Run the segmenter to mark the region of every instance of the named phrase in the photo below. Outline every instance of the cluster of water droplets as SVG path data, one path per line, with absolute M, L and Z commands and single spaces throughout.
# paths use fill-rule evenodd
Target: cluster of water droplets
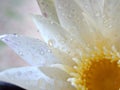
M 106 28 L 110 30 L 112 27 L 112 23 L 111 25 L 112 21 L 111 18 L 106 18 L 105 16 L 104 20 L 104 24 Z

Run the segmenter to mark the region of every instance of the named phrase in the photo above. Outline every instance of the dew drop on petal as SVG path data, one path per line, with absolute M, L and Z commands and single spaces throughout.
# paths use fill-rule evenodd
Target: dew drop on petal
M 51 53 L 51 50 L 49 48 L 47 52 L 50 53 Z
M 23 56 L 23 52 L 21 51 L 20 51 L 17 53 L 21 56 Z
M 54 43 L 54 40 L 49 40 L 48 43 L 49 46 L 52 47 Z
M 44 51 L 42 49 L 40 52 L 41 55 L 44 55 Z

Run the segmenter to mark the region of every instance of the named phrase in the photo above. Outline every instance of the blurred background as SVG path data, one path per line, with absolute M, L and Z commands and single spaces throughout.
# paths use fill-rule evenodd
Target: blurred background
M 40 38 L 40 36 L 37 31 L 37 29 L 35 25 L 32 20 L 31 15 L 34 14 L 40 14 L 40 10 L 36 0 L 0 0 L 0 35 L 5 34 L 14 33 L 19 34 L 23 34 L 23 35 L 32 37 L 36 38 Z M 3 70 L 11 67 L 15 67 L 24 66 L 28 64 L 25 62 L 18 56 L 7 46 L 1 42 L 0 43 L 0 70 Z

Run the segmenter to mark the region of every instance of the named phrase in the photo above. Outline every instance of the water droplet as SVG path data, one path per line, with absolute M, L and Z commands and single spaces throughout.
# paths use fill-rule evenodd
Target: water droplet
M 75 57 L 73 57 L 72 60 L 77 63 L 79 62 L 79 59 Z
M 54 40 L 49 40 L 48 43 L 49 46 L 52 47 L 54 43 Z
M 42 49 L 40 52 L 41 55 L 44 55 L 44 51 Z
M 52 52 L 49 48 L 47 52 L 50 53 Z
M 23 56 L 23 52 L 19 51 L 18 54 L 21 56 Z

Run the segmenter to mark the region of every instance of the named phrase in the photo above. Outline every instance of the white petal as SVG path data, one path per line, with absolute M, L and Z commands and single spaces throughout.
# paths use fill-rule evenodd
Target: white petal
M 67 30 L 71 30 L 69 31 L 76 34 L 79 33 L 76 31 L 79 31 L 80 27 L 84 27 L 81 25 L 83 25 L 83 21 L 82 18 L 83 20 L 82 12 L 79 7 L 74 0 L 55 0 L 56 8 L 60 22 L 63 27 Z
M 59 80 L 67 81 L 67 80 L 69 77 L 69 75 L 65 72 L 64 71 L 59 69 L 55 67 L 50 66 L 46 66 L 44 67 L 39 67 L 42 72 L 46 74 L 45 75 L 49 76 L 51 78 Z
M 120 11 L 119 13 L 120 9 L 120 0 L 105 0 L 104 5 L 104 16 L 105 14 L 104 20 L 105 30 L 107 33 L 107 37 L 109 33 L 110 34 L 109 37 L 109 38 L 113 37 L 112 38 L 114 37 L 116 38 L 120 35 L 119 34 L 120 29 L 119 31 L 120 27 Z
M 104 0 L 74 0 L 77 1 L 78 4 L 83 11 L 85 13 L 91 17 L 97 24 L 101 24 L 103 20 L 103 16 L 104 4 Z
M 43 16 L 49 19 L 51 19 L 51 20 L 56 22 L 59 23 L 59 22 L 56 11 L 53 0 L 37 0 L 41 10 Z
M 58 56 L 65 64 L 74 65 L 73 60 L 72 62 L 72 58 L 77 56 L 80 57 L 78 54 L 81 52 L 81 48 L 83 49 L 87 46 L 83 43 L 81 43 L 81 41 L 79 37 L 80 36 L 75 35 L 75 33 L 71 33 L 77 37 L 72 36 L 69 32 L 63 29 L 62 27 L 55 23 L 40 16 L 34 16 L 34 19 L 35 23 L 40 31 L 40 33 L 43 38 L 47 44 L 51 47 L 52 47 L 52 50 L 56 56 Z M 91 37 L 90 36 L 88 41 L 90 42 Z M 86 33 L 85 34 L 88 32 L 86 31 L 85 30 Z M 82 30 L 83 31 L 84 33 L 84 30 Z M 88 36 L 87 34 L 86 36 Z M 54 47 L 54 51 L 53 49 Z
M 0 39 L 7 44 L 19 55 L 26 61 L 30 64 L 33 65 L 47 65 L 55 63 L 58 63 L 57 59 L 55 57 L 52 53 L 50 49 L 48 48 L 46 44 L 37 39 L 30 38 L 18 35 L 17 35 L 7 34 L 9 35 L 4 35 L 0 36 Z
M 114 29 L 119 29 L 120 28 L 120 17 L 119 17 L 120 16 L 120 12 L 119 12 L 120 11 L 120 1 L 119 0 L 105 0 L 105 2 L 104 2 L 104 14 L 105 14 L 105 19 L 109 20 L 109 24 L 113 25 L 111 26 L 111 29 L 113 27 Z M 109 26 L 110 27 L 110 26 Z M 119 28 L 118 28 L 119 27 Z
M 89 44 L 93 44 L 93 42 L 91 42 L 91 38 L 92 40 L 96 40 L 95 39 L 100 33 L 98 32 L 96 27 L 93 27 L 96 25 L 89 25 L 90 23 L 89 24 L 87 20 L 86 20 L 82 10 L 80 8 L 78 4 L 73 0 L 56 0 L 56 8 L 60 21 L 61 25 L 67 30 L 70 32 L 71 36 L 72 36 L 77 40 L 79 41 L 77 42 L 83 42 L 83 41 L 88 44 L 89 42 Z
M 44 74 L 42 74 L 38 68 L 34 67 L 23 67 L 25 68 L 20 68 L 12 69 L 1 72 L 0 73 L 0 79 L 1 81 L 5 81 L 18 85 L 27 89 L 32 90 L 35 88 L 37 90 L 38 84 L 39 79 L 41 78 L 45 79 L 46 78 L 47 79 Z
M 58 48 L 62 50 L 68 49 L 68 46 L 65 44 L 69 44 L 66 42 L 68 42 L 70 37 L 68 33 L 62 28 L 57 24 L 49 20 L 44 18 L 44 17 L 37 15 L 35 16 L 33 16 L 33 18 L 35 22 L 36 26 L 37 24 L 38 30 L 39 30 L 41 35 L 46 43 L 50 46 L 55 46 L 53 47 Z
M 55 54 L 62 60 L 60 61 L 63 61 L 66 65 L 66 63 L 73 64 L 73 61 L 71 61 L 70 62 L 71 58 L 68 54 L 70 52 L 75 53 L 72 51 L 76 49 L 72 47 L 76 46 L 74 44 L 73 42 L 71 45 L 71 41 L 76 41 L 76 39 L 72 40 L 70 39 L 72 38 L 70 34 L 60 26 L 57 24 L 40 16 L 34 16 L 34 19 L 35 23 L 40 31 L 40 33 L 46 43 L 47 43 L 54 53 Z M 68 59 L 70 61 L 69 62 L 67 61 Z
M 117 49 L 119 49 L 120 51 L 120 43 L 119 42 L 120 38 L 120 34 L 119 36 L 120 32 L 120 0 L 105 0 L 104 5 L 104 13 L 105 17 L 104 18 L 105 32 L 106 37 L 110 39 L 109 41 L 111 41 L 109 43 L 117 47 Z
M 119 31 L 120 25 L 120 21 L 119 23 L 120 19 L 119 17 L 120 15 L 120 1 L 118 0 L 76 0 L 80 7 L 84 12 L 85 13 L 90 17 L 88 18 L 90 18 L 95 22 L 93 23 L 97 25 L 94 26 L 97 26 L 99 31 L 103 33 L 105 36 L 106 37 L 110 38 L 111 37 L 112 37 L 111 35 L 115 36 L 114 37 L 119 36 L 118 33 L 115 33 Z
M 22 67 L 24 68 L 19 68 L 7 70 L 0 73 L 0 80 L 2 81 L 6 81 L 17 85 L 29 90 L 74 90 L 74 88 L 70 86 L 67 82 L 63 82 L 62 80 L 54 80 L 50 78 L 45 75 L 36 67 Z
M 56 24 L 56 23 L 45 18 L 39 15 L 35 15 L 37 16 L 33 16 L 34 21 L 37 27 L 40 32 L 41 35 L 46 43 L 51 47 L 53 47 L 60 50 L 61 51 L 66 52 L 70 51 L 74 46 L 74 50 L 75 48 L 76 43 L 80 45 L 81 42 L 79 42 L 80 40 L 80 38 L 77 38 L 80 36 L 78 36 L 73 33 L 72 34 L 76 36 L 76 37 L 72 36 L 71 33 L 71 32 L 69 32 L 64 29 L 58 24 Z M 82 45 L 83 47 L 83 42 Z

